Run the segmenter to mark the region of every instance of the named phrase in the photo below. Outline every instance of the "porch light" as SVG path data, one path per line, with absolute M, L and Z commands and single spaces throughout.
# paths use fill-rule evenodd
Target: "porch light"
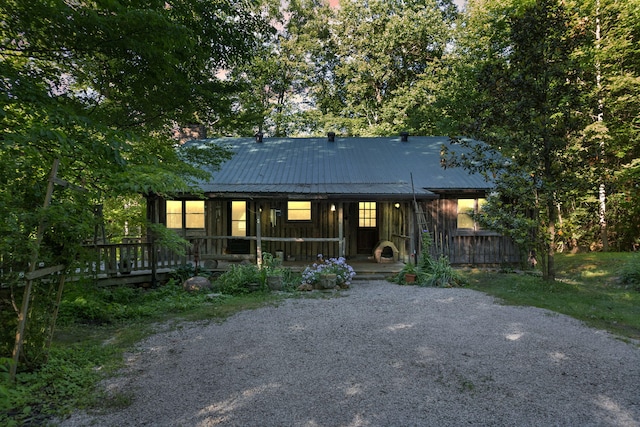
M 400 203 L 396 202 L 394 205 L 395 208 L 398 209 L 400 208 Z
M 334 212 L 336 211 L 336 207 L 335 204 L 331 204 L 330 209 L 333 213 Z

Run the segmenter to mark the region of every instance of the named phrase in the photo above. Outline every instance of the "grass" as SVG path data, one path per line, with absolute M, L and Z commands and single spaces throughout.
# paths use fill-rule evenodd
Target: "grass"
M 576 318 L 593 327 L 609 331 L 618 336 L 640 340 L 640 293 L 637 288 L 621 283 L 620 274 L 628 265 L 635 265 L 637 255 L 626 253 L 584 253 L 582 254 L 556 254 L 557 280 L 548 284 L 537 275 L 521 274 L 501 274 L 478 271 L 468 273 L 469 287 L 499 298 L 507 304 L 544 308 Z

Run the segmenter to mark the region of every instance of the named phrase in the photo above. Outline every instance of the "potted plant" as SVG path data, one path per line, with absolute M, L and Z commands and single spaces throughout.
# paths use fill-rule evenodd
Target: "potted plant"
M 263 267 L 265 272 L 267 285 L 271 290 L 281 290 L 283 285 L 283 280 L 284 270 L 281 266 L 282 262 L 282 259 L 278 257 L 273 257 L 273 255 L 267 252 L 263 256 Z
M 282 290 L 283 284 L 283 275 L 284 271 L 281 269 L 274 269 L 267 272 L 266 278 L 269 289 L 277 291 Z
M 344 288 L 348 288 L 352 280 L 356 273 L 351 266 L 347 264 L 346 259 L 342 257 L 336 258 L 330 258 L 325 260 L 319 253 L 317 262 L 310 266 L 306 267 L 302 274 L 303 283 L 312 285 L 317 289 L 332 289 L 338 286 Z
M 415 283 L 418 273 L 417 267 L 413 264 L 411 263 L 407 263 L 403 268 L 401 274 L 405 275 L 404 276 L 404 282 L 407 283 Z

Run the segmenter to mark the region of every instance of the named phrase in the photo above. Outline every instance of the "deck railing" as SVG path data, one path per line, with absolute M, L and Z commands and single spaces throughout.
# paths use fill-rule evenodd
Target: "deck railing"
M 147 271 L 155 269 L 171 269 L 183 266 L 188 263 L 194 264 L 209 261 L 240 261 L 247 260 L 255 262 L 258 257 L 258 253 L 242 254 L 224 254 L 214 242 L 227 239 L 258 240 L 255 236 L 238 237 L 226 236 L 207 236 L 186 239 L 189 243 L 183 256 L 161 245 L 147 242 L 133 242 L 106 244 L 98 244 L 87 246 L 91 254 L 88 261 L 84 263 L 79 272 L 84 274 L 97 276 L 104 275 L 112 277 L 121 274 L 129 274 L 136 271 Z M 343 244 L 339 238 L 285 238 L 263 237 L 262 241 L 303 243 L 316 242 L 330 242 Z
M 87 248 L 91 254 L 88 260 L 80 269 L 80 273 L 97 276 L 101 275 L 114 276 L 118 274 L 128 274 L 135 271 L 147 271 L 157 269 L 167 269 L 176 268 L 185 264 L 188 260 L 188 256 L 181 256 L 165 247 L 146 242 L 89 245 Z

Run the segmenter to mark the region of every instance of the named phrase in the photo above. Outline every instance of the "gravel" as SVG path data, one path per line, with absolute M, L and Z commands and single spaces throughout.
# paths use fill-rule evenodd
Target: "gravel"
M 468 289 L 447 289 L 400 286 L 381 281 L 356 281 L 349 290 L 332 293 L 314 293 L 316 298 L 289 299 L 276 306 L 238 313 L 221 323 L 191 323 L 165 326 L 165 330 L 144 340 L 127 358 L 127 369 L 103 384 L 107 392 L 131 398 L 131 406 L 106 413 L 78 413 L 60 422 L 61 426 L 418 426 L 640 426 L 640 347 L 637 342 L 626 343 L 603 331 L 592 329 L 569 317 L 537 308 L 505 306 L 488 296 Z

